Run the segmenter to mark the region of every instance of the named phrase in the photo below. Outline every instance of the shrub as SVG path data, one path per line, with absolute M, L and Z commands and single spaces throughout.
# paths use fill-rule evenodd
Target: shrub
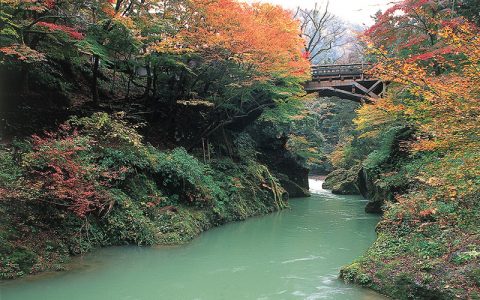
M 340 276 L 344 281 L 349 282 L 354 282 L 360 272 L 360 264 L 357 262 L 355 262 L 347 266 L 344 266 L 340 271 Z
M 459 265 L 462 264 L 469 262 L 477 258 L 480 258 L 480 252 L 475 250 L 471 250 L 473 251 L 469 251 L 457 253 L 453 256 L 452 260 L 454 263 Z
M 256 150 L 256 143 L 248 133 L 242 133 L 238 135 L 238 136 L 234 141 L 234 143 L 236 147 L 237 154 L 242 161 L 246 161 L 253 160 L 256 158 L 257 151 Z
M 32 136 L 33 151 L 24 155 L 23 164 L 30 177 L 30 184 L 36 187 L 41 194 L 40 201 L 47 202 L 57 206 L 63 206 L 72 211 L 79 217 L 85 217 L 88 212 L 102 209 L 109 200 L 108 193 L 101 187 L 106 185 L 107 181 L 102 177 L 99 169 L 90 154 L 94 141 L 88 137 L 82 136 L 76 131 L 64 125 L 59 133 L 47 133 L 42 137 L 36 135 Z
M 161 153 L 157 153 L 156 158 L 156 162 L 153 167 L 155 173 L 161 177 L 161 183 L 171 194 L 175 193 L 181 196 L 180 200 L 186 203 L 194 204 L 199 206 L 203 206 L 207 205 L 212 206 L 218 201 L 222 201 L 226 199 L 226 195 L 212 177 L 212 170 L 207 166 L 194 157 L 187 153 L 185 149 L 181 148 L 177 148 L 169 152 Z
M 472 280 L 474 281 L 478 288 L 479 286 L 480 288 L 480 268 L 475 268 L 468 273 L 468 277 Z
M 15 151 L 0 150 L 0 197 L 8 201 L 0 201 L 0 213 L 9 217 L 0 219 L 0 278 L 10 278 L 47 269 L 58 269 L 66 256 L 85 252 L 97 246 L 128 244 L 146 245 L 184 242 L 212 226 L 285 207 L 286 203 L 281 198 L 283 191 L 277 180 L 266 167 L 256 162 L 253 142 L 248 135 L 240 135 L 236 142 L 240 152 L 241 163 L 228 159 L 215 161 L 210 165 L 201 162 L 182 148 L 162 152 L 143 142 L 141 136 L 125 121 L 115 119 L 103 113 L 96 113 L 90 117 L 80 118 L 74 117 L 63 124 L 55 131 L 32 136 L 29 142 L 14 144 Z M 27 230 L 18 235 L 6 234 L 21 223 Z M 22 246 L 26 251 L 14 252 Z M 48 240 L 54 241 L 52 247 Z
M 379 135 L 379 139 L 378 148 L 370 153 L 364 161 L 363 165 L 367 170 L 377 169 L 377 173 L 382 170 L 381 164 L 387 163 L 390 157 L 394 155 L 394 147 L 397 147 L 397 140 L 402 132 L 406 130 L 404 126 L 396 126 L 390 128 L 383 133 Z
M 118 207 L 114 209 L 102 220 L 102 224 L 111 244 L 125 244 L 148 245 L 152 245 L 157 241 L 156 236 L 157 229 L 154 223 L 147 217 L 138 204 L 121 191 L 118 190 L 113 192 Z
M 370 276 L 366 274 L 360 274 L 357 278 L 357 283 L 361 285 L 368 285 L 372 280 Z
M 22 174 L 22 170 L 18 163 L 15 160 L 11 152 L 6 150 L 0 150 L 0 188 L 12 187 Z
M 143 169 L 149 168 L 152 163 L 156 150 L 152 147 L 144 145 L 142 136 L 135 130 L 142 126 L 142 124 L 130 124 L 121 119 L 115 119 L 104 113 L 96 113 L 89 117 L 79 118 L 75 117 L 71 118 L 67 123 L 70 127 L 78 128 L 83 135 L 89 137 L 95 141 L 94 148 L 100 166 L 110 169 L 119 166 L 125 166 Z
M 107 189 L 117 186 L 131 173 L 138 169 L 150 169 L 155 150 L 142 144 L 142 137 L 124 121 L 114 119 L 103 113 L 96 113 L 90 117 L 80 118 L 74 117 L 61 125 L 56 132 L 46 132 L 42 135 L 33 135 L 31 141 L 32 149 L 23 155 L 22 164 L 29 179 L 29 185 L 35 187 L 38 194 L 38 200 L 59 207 L 63 207 L 73 212 L 81 218 L 92 212 L 100 213 L 104 212 L 107 206 L 111 207 L 114 199 Z

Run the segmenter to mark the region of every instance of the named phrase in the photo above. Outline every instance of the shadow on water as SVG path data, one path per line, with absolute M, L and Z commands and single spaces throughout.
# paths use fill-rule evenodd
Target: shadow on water
M 363 208 L 366 201 L 354 196 L 336 196 L 322 189 L 319 181 L 311 180 L 312 197 L 290 200 L 291 208 L 277 213 L 227 225 L 210 230 L 186 245 L 174 247 L 114 247 L 99 250 L 75 260 L 74 271 L 37 276 L 0 285 L 0 300 L 113 299 L 117 300 L 184 299 L 348 299 L 376 300 L 385 298 L 368 290 L 345 284 L 337 279 L 339 268 L 362 254 L 375 239 L 374 227 L 378 221 L 378 216 L 365 214 Z

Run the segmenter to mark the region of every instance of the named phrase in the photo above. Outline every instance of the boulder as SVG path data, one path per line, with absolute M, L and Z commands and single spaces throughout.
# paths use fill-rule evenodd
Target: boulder
M 289 198 L 306 197 L 310 196 L 310 191 L 309 193 L 308 187 L 302 186 L 295 182 L 290 179 L 287 175 L 279 173 L 278 173 L 276 174 L 275 174 L 279 180 L 283 188 L 287 191 L 288 195 Z
M 325 179 L 325 181 L 322 186 L 324 189 L 331 190 L 333 194 L 348 195 L 357 195 L 361 194 L 358 181 L 358 171 L 356 167 L 352 167 L 351 169 L 339 169 L 335 170 L 328 175 Z

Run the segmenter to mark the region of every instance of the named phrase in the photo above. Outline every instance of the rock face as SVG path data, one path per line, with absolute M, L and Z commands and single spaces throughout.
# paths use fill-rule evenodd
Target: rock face
M 252 136 L 256 143 L 260 161 L 269 167 L 269 168 L 279 180 L 281 184 L 288 193 L 290 198 L 303 197 L 310 196 L 308 179 L 309 171 L 304 161 L 299 157 L 291 153 L 287 148 L 288 136 L 283 133 L 276 131 L 272 125 L 266 122 L 256 124 L 248 129 L 248 133 Z
M 387 196 L 387 191 L 374 184 L 374 180 L 368 176 L 368 172 L 363 168 L 358 172 L 358 184 L 359 190 L 361 194 L 364 198 L 369 199 L 369 201 L 364 209 L 368 213 L 382 213 L 382 207 Z
M 384 202 L 389 196 L 389 191 L 383 189 L 374 183 L 374 178 L 369 177 L 367 171 L 359 166 L 355 166 L 349 169 L 337 169 L 330 173 L 325 179 L 323 186 L 324 189 L 331 190 L 333 194 L 348 195 L 361 195 L 366 199 L 370 199 L 364 210 L 369 213 L 381 213 Z
M 402 164 L 402 160 L 407 159 L 409 153 L 404 150 L 401 146 L 403 142 L 411 140 L 413 132 L 412 128 L 404 127 L 400 127 L 391 129 L 381 148 L 373 153 L 362 163 L 362 167 L 358 174 L 358 180 L 360 191 L 364 198 L 369 199 L 364 211 L 371 213 L 381 213 L 383 205 L 387 202 L 395 202 L 395 195 L 404 193 L 408 190 L 409 178 L 399 178 L 394 181 L 390 181 L 386 184 L 382 181 L 385 173 L 392 172 L 398 172 Z M 377 159 L 371 159 L 372 154 Z
M 358 167 L 353 167 L 350 169 L 338 169 L 332 172 L 326 177 L 325 181 L 322 186 L 324 189 L 331 190 L 333 194 L 348 195 L 356 195 L 361 194 L 359 184 Z
M 309 170 L 294 156 L 287 150 L 281 146 L 277 148 L 271 143 L 272 147 L 262 147 L 262 153 L 259 158 L 263 162 L 273 171 L 283 187 L 287 191 L 290 198 L 305 197 L 310 196 L 309 189 L 308 178 Z
M 303 183 L 303 186 L 292 180 L 287 175 L 280 173 L 276 174 L 282 186 L 287 192 L 289 197 L 291 198 L 306 197 L 310 196 L 310 194 L 308 188 L 308 181 L 307 184 Z M 307 178 L 308 176 L 308 169 L 307 171 Z
M 257 121 L 258 113 L 242 118 L 220 130 L 205 139 L 205 143 L 215 146 L 214 152 L 226 156 L 235 157 L 234 144 L 235 136 L 242 132 L 246 133 L 253 139 L 259 162 L 267 166 L 274 176 L 279 179 L 280 183 L 286 190 L 289 198 L 310 196 L 308 182 L 309 171 L 304 160 L 290 152 L 286 147 L 288 139 L 287 134 L 277 130 L 274 125 L 268 122 Z M 214 123 L 215 115 L 212 111 L 212 106 L 202 101 L 178 102 L 173 111 L 159 109 L 156 114 L 148 117 L 149 127 L 144 133 L 148 142 L 159 148 L 169 148 L 173 146 L 182 146 L 190 150 L 196 141 L 201 143 L 196 145 L 200 152 L 202 145 L 200 137 L 205 130 L 205 125 Z

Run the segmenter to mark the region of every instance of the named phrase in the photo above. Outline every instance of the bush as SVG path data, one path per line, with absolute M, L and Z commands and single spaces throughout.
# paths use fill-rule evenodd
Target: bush
M 476 268 L 472 270 L 468 273 L 469 278 L 473 280 L 477 286 L 478 287 L 480 287 L 480 268 Z
M 226 196 L 212 176 L 212 172 L 211 168 L 204 164 L 194 157 L 187 153 L 185 149 L 181 148 L 177 148 L 169 152 L 161 153 L 157 153 L 156 158 L 156 162 L 153 168 L 156 174 L 160 175 L 161 183 L 171 194 L 178 194 L 181 201 L 187 204 L 194 204 L 198 206 L 214 206 L 216 202 L 221 202 L 226 200 Z
M 461 252 L 457 253 L 453 256 L 452 260 L 454 263 L 459 265 L 464 264 L 473 260 L 477 258 L 480 258 L 480 252 L 475 250 L 473 250 L 471 251 Z
M 101 224 L 109 238 L 109 244 L 125 244 L 148 245 L 154 245 L 157 241 L 156 234 L 158 230 L 155 224 L 149 219 L 141 208 L 139 204 L 135 202 L 121 191 L 114 191 L 117 207 L 107 214 L 105 218 L 101 220 Z
M 201 162 L 182 148 L 162 152 L 143 142 L 141 136 L 124 121 L 115 119 L 103 113 L 99 113 L 81 119 L 75 117 L 62 124 L 57 131 L 32 136 L 28 143 L 16 143 L 15 151 L 0 150 L 0 197 L 8 201 L 0 201 L 0 212 L 9 217 L 0 219 L 0 278 L 10 278 L 47 269 L 58 269 L 66 256 L 83 253 L 97 246 L 128 244 L 146 245 L 184 242 L 210 227 L 230 221 L 244 219 L 249 216 L 270 212 L 287 206 L 280 196 L 284 191 L 266 167 L 256 162 L 254 148 L 248 135 L 240 135 L 236 142 L 242 163 L 227 159 L 215 161 L 210 165 Z M 17 226 L 23 226 L 21 234 L 11 234 Z
M 236 139 L 234 140 L 234 144 L 236 147 L 236 151 L 241 161 L 246 161 L 253 160 L 255 159 L 257 154 L 256 147 L 256 143 L 248 133 L 240 133 Z
M 347 282 L 354 282 L 356 278 L 360 271 L 360 264 L 356 262 L 342 268 L 340 271 L 340 277 Z
M 70 128 L 65 128 L 57 133 L 46 133 L 44 137 L 33 135 L 32 140 L 33 148 L 32 152 L 25 154 L 23 158 L 23 165 L 29 177 L 31 186 L 35 186 L 41 195 L 39 200 L 52 203 L 57 206 L 64 206 L 80 217 L 84 217 L 88 212 L 99 210 L 109 201 L 108 196 L 103 187 L 107 182 L 99 171 L 91 154 L 94 141 L 81 135 L 76 131 L 69 132 Z
M 22 174 L 22 170 L 18 163 L 15 160 L 11 152 L 6 150 L 0 149 L 0 188 L 8 188 L 14 186 L 16 182 Z
M 363 165 L 367 170 L 371 170 L 376 169 L 377 172 L 384 171 L 386 168 L 382 168 L 382 164 L 387 163 L 390 158 L 395 154 L 395 147 L 399 147 L 397 143 L 400 135 L 407 129 L 403 126 L 396 126 L 390 128 L 383 133 L 379 135 L 379 141 L 377 149 L 371 152 L 366 158 L 363 163 Z

